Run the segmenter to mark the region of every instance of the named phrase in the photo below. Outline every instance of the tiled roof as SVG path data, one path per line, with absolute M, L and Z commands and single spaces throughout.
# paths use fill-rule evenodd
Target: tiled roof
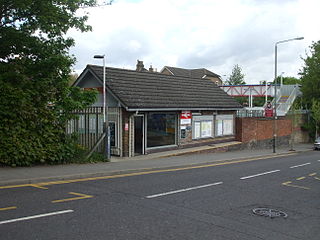
M 219 75 L 212 72 L 204 68 L 194 69 L 187 69 L 174 67 L 166 66 L 164 67 L 166 68 L 176 76 L 188 77 L 197 78 L 201 78 L 206 75 L 208 76 L 219 77 L 217 78 L 221 77 Z
M 177 110 L 182 109 L 199 109 L 231 109 L 242 108 L 240 104 L 232 97 L 228 95 L 211 81 L 205 80 L 201 80 L 188 77 L 181 77 L 149 72 L 139 72 L 131 70 L 112 68 L 107 67 L 106 70 L 106 84 L 108 88 L 125 106 L 128 110 L 141 109 L 173 109 Z M 97 78 L 103 81 L 103 66 L 87 65 L 87 69 L 91 70 Z

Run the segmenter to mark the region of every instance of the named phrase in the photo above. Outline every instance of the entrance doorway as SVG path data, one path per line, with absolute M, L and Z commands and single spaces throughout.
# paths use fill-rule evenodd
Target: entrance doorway
M 144 117 L 139 115 L 134 117 L 134 156 L 141 155 L 144 153 L 144 140 L 143 142 L 144 133 L 143 135 L 144 130 L 143 123 Z

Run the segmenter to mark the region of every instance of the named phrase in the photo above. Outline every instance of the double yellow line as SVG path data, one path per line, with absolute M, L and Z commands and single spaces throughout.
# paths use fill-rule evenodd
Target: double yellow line
M 55 185 L 84 182 L 89 181 L 102 180 L 120 178 L 126 177 L 146 175 L 148 174 L 163 173 L 171 172 L 188 170 L 205 168 L 219 166 L 234 164 L 238 163 L 242 163 L 261 160 L 286 156 L 296 155 L 296 153 L 291 153 L 287 154 L 281 154 L 273 156 L 266 156 L 254 158 L 238 160 L 221 160 L 215 163 L 184 167 L 168 169 L 154 170 L 145 171 L 132 173 L 121 174 L 105 176 L 96 177 L 82 178 L 67 180 L 56 181 L 44 182 L 33 184 L 10 185 L 8 186 L 0 186 L 0 190 L 3 189 L 8 189 L 28 187 L 33 187 L 43 189 L 47 189 L 46 186 Z

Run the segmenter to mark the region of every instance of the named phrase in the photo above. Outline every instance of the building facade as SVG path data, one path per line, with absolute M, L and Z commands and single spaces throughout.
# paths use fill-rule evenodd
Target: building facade
M 185 77 L 172 76 L 155 72 L 144 72 L 107 67 L 106 72 L 106 103 L 108 107 L 108 118 L 110 129 L 112 155 L 133 156 L 167 150 L 201 145 L 224 141 L 234 140 L 236 131 L 235 126 L 235 112 L 242 107 L 239 103 L 210 81 Z M 103 66 L 88 65 L 76 81 L 74 85 L 84 89 L 96 88 L 99 92 L 98 98 L 94 106 L 103 107 L 102 85 L 103 81 Z

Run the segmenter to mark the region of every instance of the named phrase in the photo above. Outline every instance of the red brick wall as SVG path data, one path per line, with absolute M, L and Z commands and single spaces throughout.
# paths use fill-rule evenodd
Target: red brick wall
M 236 118 L 236 140 L 246 143 L 246 142 L 264 140 L 273 138 L 273 129 L 274 119 L 248 118 Z M 287 136 L 291 134 L 291 130 L 292 128 L 290 119 L 277 119 L 276 122 L 277 137 Z

